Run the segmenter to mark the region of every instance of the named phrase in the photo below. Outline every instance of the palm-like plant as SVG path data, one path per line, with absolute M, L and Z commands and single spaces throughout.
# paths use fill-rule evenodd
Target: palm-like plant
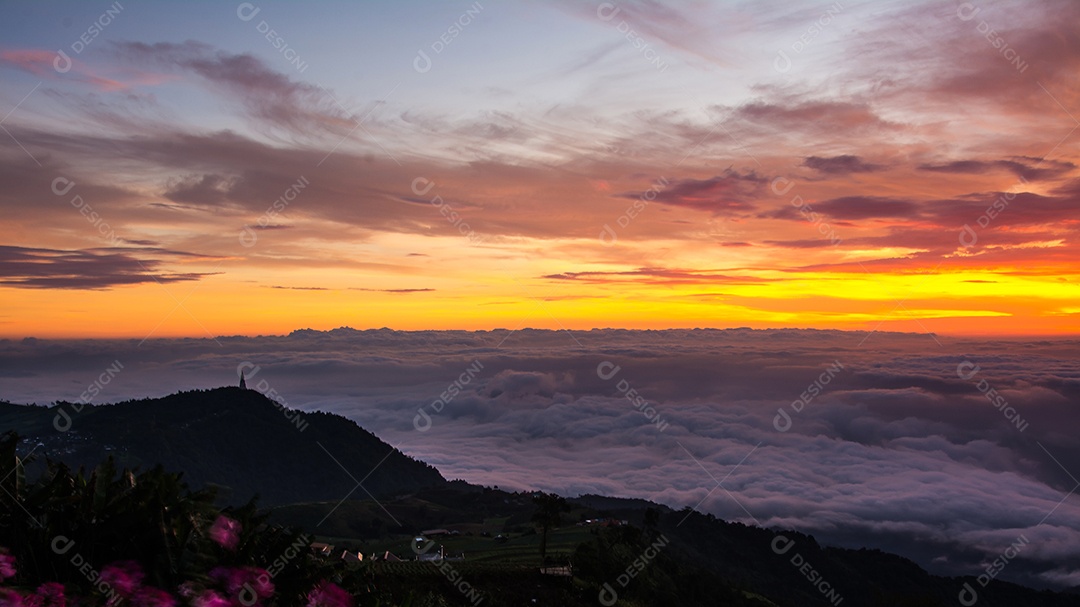
M 533 501 L 538 510 L 532 515 L 532 521 L 541 527 L 540 556 L 542 564 L 546 559 L 547 540 L 550 529 L 561 524 L 561 514 L 570 510 L 570 506 L 564 498 L 555 494 L 539 493 L 533 496 Z
M 19 572 L 13 583 L 30 589 L 44 582 L 59 582 L 85 596 L 101 595 L 96 587 L 98 576 L 107 564 L 134 561 L 150 587 L 175 589 L 186 582 L 205 587 L 211 585 L 214 569 L 268 569 L 278 597 L 289 604 L 300 602 L 320 580 L 329 576 L 328 565 L 309 558 L 306 543 L 298 531 L 267 524 L 268 515 L 259 511 L 253 500 L 243 507 L 226 509 L 223 514 L 236 526 L 236 543 L 227 548 L 210 536 L 209 530 L 224 512 L 215 505 L 216 490 L 191 491 L 178 474 L 167 472 L 159 466 L 144 472 L 118 469 L 111 457 L 88 474 L 81 470 L 74 474 L 64 464 L 48 461 L 38 474 L 27 473 L 29 459 L 18 457 L 18 436 L 11 432 L 0 436 L 0 547 L 12 548 Z

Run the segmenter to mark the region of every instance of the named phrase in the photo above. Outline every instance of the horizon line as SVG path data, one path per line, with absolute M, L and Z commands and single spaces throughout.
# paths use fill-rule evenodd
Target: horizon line
M 0 343 L 12 341 L 126 341 L 207 340 L 243 338 L 252 339 L 271 337 L 288 337 L 297 332 L 328 333 L 343 330 L 350 330 L 358 333 L 389 332 L 406 334 L 429 333 L 450 333 L 455 332 L 476 333 L 557 332 L 582 333 L 616 331 L 643 333 L 702 331 L 750 331 L 761 332 L 780 331 L 848 333 L 853 334 L 880 334 L 942 337 L 960 339 L 1061 339 L 1080 338 L 1080 329 L 1074 332 L 1048 333 L 945 333 L 930 331 L 904 331 L 873 329 L 853 329 L 806 327 L 764 327 L 758 328 L 746 326 L 709 327 L 670 327 L 658 328 L 618 327 L 564 328 L 522 327 L 511 329 L 500 327 L 473 329 L 464 328 L 422 329 L 396 329 L 386 326 L 378 327 L 356 328 L 346 324 L 328 329 L 316 329 L 309 327 L 302 327 L 283 333 L 242 333 L 210 335 L 209 333 L 202 335 L 183 334 L 140 338 L 128 335 L 100 336 L 71 335 L 40 337 L 29 335 L 0 335 Z

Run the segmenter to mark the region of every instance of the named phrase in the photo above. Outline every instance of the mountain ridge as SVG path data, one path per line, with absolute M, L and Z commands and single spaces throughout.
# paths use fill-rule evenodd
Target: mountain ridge
M 0 425 L 16 430 L 30 442 L 37 441 L 45 454 L 74 467 L 92 467 L 111 454 L 120 465 L 132 467 L 162 466 L 185 473 L 185 479 L 194 486 L 213 484 L 226 489 L 229 500 L 244 502 L 257 494 L 265 505 L 292 503 L 303 499 L 338 500 L 359 491 L 380 498 L 447 482 L 435 468 L 405 455 L 346 417 L 322 412 L 302 412 L 281 406 L 257 391 L 230 387 L 180 392 L 157 399 L 138 399 L 109 404 L 83 406 L 61 401 L 49 407 L 8 404 L 0 409 Z
M 255 495 L 303 527 L 322 530 L 364 528 L 364 536 L 401 534 L 463 521 L 481 511 L 486 516 L 506 515 L 508 528 L 529 525 L 529 494 L 519 496 L 458 481 L 447 481 L 434 467 L 409 457 L 345 417 L 324 412 L 300 412 L 281 406 L 257 391 L 228 387 L 180 392 L 164 397 L 90 406 L 60 401 L 49 407 L 0 402 L 0 428 L 21 433 L 34 451 L 72 466 L 91 468 L 110 455 L 122 466 L 162 466 L 182 473 L 192 487 L 210 484 L 226 488 L 226 500 L 241 504 Z M 844 593 L 852 603 L 878 596 L 906 596 L 905 605 L 944 605 L 954 603 L 965 582 L 980 591 L 980 605 L 1074 605 L 1075 589 L 1064 593 L 1046 592 L 995 580 L 983 589 L 974 577 L 948 578 L 932 575 L 908 559 L 878 550 L 820 546 L 814 537 L 800 532 L 760 528 L 726 521 L 688 509 L 676 510 L 640 499 L 583 494 L 568 501 L 597 515 L 638 522 L 653 508 L 659 512 L 658 529 L 675 540 L 670 552 L 682 562 L 711 571 L 733 583 L 782 600 L 781 604 L 829 605 L 787 553 L 780 555 L 772 543 L 782 536 L 796 555 L 834 583 L 845 586 Z M 398 507 L 400 500 L 419 500 L 441 505 L 436 514 L 453 517 L 448 522 L 430 518 L 428 506 Z M 379 508 L 368 507 L 367 521 L 358 521 L 352 504 L 374 497 Z M 368 525 L 386 511 L 380 499 L 396 512 L 395 525 Z M 56 430 L 62 412 L 67 413 L 71 426 L 65 433 Z

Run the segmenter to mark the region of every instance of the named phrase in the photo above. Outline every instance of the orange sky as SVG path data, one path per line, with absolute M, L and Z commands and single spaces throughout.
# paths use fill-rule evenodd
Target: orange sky
M 518 5 L 481 10 L 439 53 L 426 41 L 465 19 L 449 8 L 413 23 L 386 6 L 364 16 L 367 37 L 297 19 L 288 35 L 311 69 L 291 64 L 246 22 L 180 14 L 168 6 L 153 15 L 121 13 L 65 72 L 54 67 L 55 49 L 71 47 L 71 33 L 57 30 L 31 8 L 1 48 L 0 221 L 0 337 L 159 337 L 286 333 L 297 328 L 489 329 L 512 328 L 816 327 L 970 334 L 1075 334 L 1080 332 L 1080 171 L 1078 167 L 1080 11 L 1075 4 L 988 7 L 973 17 L 933 4 L 885 3 L 873 10 L 855 5 L 835 14 L 767 5 L 682 7 L 630 2 L 620 14 L 649 45 L 646 53 L 609 21 L 573 3 L 529 8 Z M 435 59 L 428 72 L 414 66 L 417 43 Z M 340 51 L 380 59 L 350 64 Z M 982 33 L 992 26 L 1013 54 Z M 277 22 L 290 25 L 292 8 L 280 7 Z

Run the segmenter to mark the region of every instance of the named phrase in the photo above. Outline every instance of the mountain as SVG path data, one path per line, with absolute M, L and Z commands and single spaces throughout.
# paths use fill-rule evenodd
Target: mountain
M 195 488 L 209 483 L 223 487 L 222 496 L 232 503 L 245 502 L 256 494 L 265 505 L 375 497 L 382 498 L 447 483 L 435 468 L 406 456 L 347 418 L 322 412 L 308 413 L 285 409 L 258 392 L 231 387 L 178 393 L 163 398 L 126 401 L 110 405 L 85 406 L 60 402 L 49 408 L 0 403 L 0 429 L 18 431 L 28 445 L 39 444 L 35 452 L 74 466 L 93 467 L 111 454 L 121 466 L 148 468 L 161 464 L 166 470 L 183 471 L 185 480 Z
M 670 551 L 680 562 L 693 564 L 709 571 L 720 572 L 729 583 L 759 592 L 779 604 L 805 607 L 835 605 L 949 606 L 978 604 L 983 607 L 1011 607 L 1018 606 L 1063 607 L 1080 605 L 1076 591 L 1057 592 L 1034 589 L 996 579 L 982 585 L 976 577 L 947 577 L 932 575 L 911 560 L 876 549 L 850 549 L 819 545 L 813 536 L 789 530 L 768 529 L 726 521 L 688 509 L 673 510 L 663 506 L 651 505 L 657 512 L 656 529 L 670 540 Z M 640 500 L 587 495 L 571 500 L 579 505 L 603 509 L 608 516 L 636 521 L 643 520 L 645 508 Z
M 1080 604 L 1075 592 L 1039 591 L 994 579 L 984 586 L 974 577 L 949 578 L 932 575 L 910 560 L 877 550 L 857 550 L 820 546 L 812 536 L 727 522 L 689 509 L 675 510 L 643 500 L 591 495 L 572 498 L 562 526 L 553 532 L 549 548 L 559 562 L 574 562 L 575 585 L 538 575 L 534 566 L 538 537 L 531 519 L 535 511 L 532 493 L 513 493 L 444 479 L 435 468 L 406 456 L 348 419 L 327 413 L 304 413 L 283 408 L 256 391 L 222 388 L 83 408 L 69 402 L 42 407 L 0 403 L 0 431 L 14 430 L 25 439 L 21 450 L 89 469 L 111 455 L 119 465 L 179 471 L 194 489 L 210 483 L 226 488 L 222 497 L 236 505 L 259 493 L 263 505 L 276 505 L 273 518 L 366 554 L 390 550 L 409 557 L 413 536 L 424 529 L 453 529 L 455 534 L 441 539 L 450 553 L 469 553 L 468 579 L 489 591 L 492 604 L 524 604 L 517 595 L 499 602 L 500 593 L 549 592 L 552 604 L 595 605 L 598 590 L 627 576 L 638 579 L 618 592 L 633 604 L 826 606 L 839 605 L 950 606 L 958 603 L 965 584 L 978 591 L 978 605 L 987 607 L 1023 605 L 1057 607 Z M 426 570 L 375 568 L 383 588 L 423 588 L 456 600 L 455 590 L 445 591 L 443 578 Z M 641 559 L 655 551 L 657 560 L 650 564 Z
M 994 578 L 984 586 L 976 577 L 934 576 L 909 559 L 874 549 L 847 549 L 820 545 L 813 536 L 789 530 L 766 529 L 723 520 L 688 509 L 676 510 L 644 500 L 586 495 L 568 499 L 571 508 L 551 537 L 548 550 L 559 555 L 555 562 L 573 562 L 575 577 L 585 585 L 611 583 L 632 568 L 636 585 L 619 592 L 635 599 L 626 605 L 675 604 L 774 605 L 784 607 L 827 607 L 831 605 L 911 607 L 954 607 L 976 598 L 979 607 L 1075 607 L 1080 601 L 1075 591 L 1058 592 L 1037 590 Z M 425 489 L 377 504 L 350 500 L 343 503 L 308 503 L 276 509 L 273 517 L 279 522 L 314 529 L 350 550 L 381 554 L 385 549 L 409 557 L 412 537 L 422 529 L 449 529 L 456 534 L 438 538 L 449 553 L 465 552 L 475 566 L 501 567 L 506 571 L 527 558 L 535 564 L 538 536 L 531 521 L 536 509 L 531 492 L 511 492 L 454 481 L 442 487 Z M 664 544 L 655 563 L 639 560 L 658 539 Z M 659 590 L 677 579 L 675 594 L 664 597 Z M 596 605 L 595 591 L 586 601 L 555 603 Z M 758 600 L 741 601 L 731 596 L 733 591 Z M 391 525 L 384 512 L 393 512 L 395 525 Z M 492 541 L 495 535 L 507 538 L 503 544 Z M 705 591 L 694 585 L 704 577 Z

